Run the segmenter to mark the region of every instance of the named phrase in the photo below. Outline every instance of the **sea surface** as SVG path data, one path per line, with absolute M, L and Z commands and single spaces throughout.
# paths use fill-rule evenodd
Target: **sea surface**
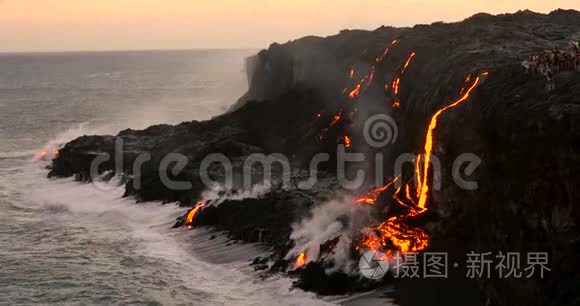
M 245 57 L 256 52 L 252 50 L 208 50 L 204 51 L 164 51 L 30 54 L 0 54 L 0 305 L 312 305 L 328 303 L 300 290 L 291 290 L 291 280 L 281 277 L 262 280 L 248 266 L 248 260 L 265 249 L 261 245 L 229 245 L 225 238 L 206 229 L 187 230 L 183 229 L 171 230 L 172 221 L 185 211 L 171 204 L 150 203 L 136 204 L 132 199 L 121 199 L 123 189 L 112 183 L 107 187 L 76 183 L 70 179 L 52 180 L 46 179 L 48 160 L 39 157 L 45 151 L 49 158 L 52 151 L 65 142 L 86 134 L 115 134 L 124 128 L 143 128 L 153 124 L 208 119 L 225 111 L 248 87 L 243 65 Z M 210 240 L 210 233 L 219 238 Z

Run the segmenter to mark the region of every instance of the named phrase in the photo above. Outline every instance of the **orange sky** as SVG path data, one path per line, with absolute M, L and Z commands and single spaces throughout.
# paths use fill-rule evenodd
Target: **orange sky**
M 209 1 L 187 0 L 0 0 L 0 51 L 110 50 L 125 49 L 235 48 L 262 48 L 274 41 L 283 42 L 306 35 L 332 35 L 345 28 L 373 29 L 381 25 L 403 26 L 438 21 L 459 21 L 479 11 L 494 13 L 511 12 L 526 8 L 542 12 L 548 12 L 559 7 L 580 9 L 580 0 L 475 0 L 471 1 L 449 0 L 402 0 L 398 1 L 378 0 L 218 0 Z

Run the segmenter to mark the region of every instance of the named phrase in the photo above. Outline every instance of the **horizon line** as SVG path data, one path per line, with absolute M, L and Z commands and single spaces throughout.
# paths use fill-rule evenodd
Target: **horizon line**
M 90 49 L 82 50 L 84 49 L 70 50 L 50 50 L 28 51 L 24 50 L 10 51 L 4 51 L 0 50 L 0 55 L 5 55 L 48 54 L 82 53 L 112 53 L 119 52 L 117 53 L 128 52 L 168 52 L 172 51 L 176 52 L 199 51 L 232 51 L 255 50 L 260 50 L 265 48 L 253 47 L 225 47 L 221 48 L 215 47 L 209 47 L 207 48 L 160 48 L 150 49 L 146 48 L 142 49 Z

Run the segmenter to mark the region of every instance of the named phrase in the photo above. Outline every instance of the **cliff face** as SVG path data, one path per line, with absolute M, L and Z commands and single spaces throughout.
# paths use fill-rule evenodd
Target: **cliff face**
M 199 176 L 200 162 L 210 153 L 220 153 L 232 159 L 235 173 L 242 171 L 244 158 L 253 153 L 283 153 L 289 159 L 293 172 L 292 182 L 299 181 L 314 153 L 327 152 L 332 157 L 324 166 L 322 183 L 307 193 L 294 187 L 277 188 L 258 199 L 228 200 L 220 205 L 201 210 L 195 223 L 220 227 L 230 231 L 235 238 L 250 241 L 261 241 L 275 246 L 275 270 L 285 270 L 290 266 L 284 257 L 293 244 L 290 239 L 291 225 L 342 188 L 334 180 L 337 142 L 344 142 L 344 135 L 350 135 L 353 151 L 363 152 L 368 158 L 379 152 L 385 154 L 385 176 L 393 175 L 395 159 L 403 153 L 422 153 L 427 127 L 435 111 L 458 98 L 466 78 L 485 75 L 466 103 L 443 115 L 437 128 L 433 153 L 441 162 L 441 189 L 431 191 L 429 199 L 430 215 L 421 225 L 430 235 L 429 251 L 450 251 L 458 256 L 466 251 L 489 252 L 549 252 L 551 272 L 545 278 L 504 279 L 492 278 L 472 282 L 479 292 L 464 297 L 456 293 L 457 279 L 439 282 L 437 291 L 423 294 L 437 303 L 488 303 L 492 305 L 571 305 L 578 302 L 577 285 L 580 281 L 580 269 L 576 255 L 580 249 L 580 211 L 578 207 L 580 178 L 577 145 L 580 141 L 580 73 L 566 67 L 554 73 L 555 90 L 547 90 L 547 80 L 541 76 L 527 74 L 520 63 L 530 56 L 552 48 L 569 49 L 570 42 L 580 40 L 580 12 L 559 10 L 547 15 L 527 11 L 497 16 L 478 14 L 460 23 L 421 25 L 410 28 L 380 28 L 374 31 L 344 31 L 328 38 L 308 37 L 281 45 L 273 45 L 249 61 L 253 67 L 249 91 L 225 114 L 206 122 L 186 122 L 176 126 L 154 126 L 142 131 L 125 130 L 116 136 L 85 136 L 66 144 L 54 161 L 49 175 L 55 177 L 76 176 L 82 180 L 90 180 L 90 162 L 105 153 L 115 155 L 115 142 L 122 140 L 123 167 L 116 170 L 114 160 L 101 164 L 99 172 L 120 170 L 131 178 L 127 184 L 127 194 L 142 200 L 178 201 L 188 207 L 199 200 L 205 188 Z M 342 275 L 327 279 L 314 264 L 299 274 L 302 287 L 324 293 L 337 293 L 365 289 L 373 286 Z M 399 134 L 396 143 L 383 148 L 369 149 L 362 136 L 365 120 L 373 114 L 388 114 L 397 122 Z M 180 153 L 188 157 L 187 167 L 169 177 L 192 184 L 190 188 L 178 191 L 165 187 L 159 178 L 161 160 L 169 153 Z M 461 189 L 452 179 L 452 165 L 456 157 L 464 153 L 474 153 L 482 163 L 469 178 L 479 183 L 476 190 Z M 427 281 L 399 281 L 399 292 L 413 292 L 434 284 Z M 152 157 L 138 174 L 133 172 L 133 163 L 140 153 L 149 153 Z M 364 76 L 368 85 L 353 102 L 347 95 Z M 334 125 L 319 137 L 336 115 L 349 111 L 355 114 Z M 399 302 L 408 305 L 421 302 L 411 294 L 399 296 Z M 210 168 L 210 177 L 222 181 L 225 173 L 218 167 Z M 391 203 L 385 201 L 376 205 L 374 215 L 381 215 Z M 141 182 L 141 188 L 133 188 L 136 175 Z M 399 76 L 400 80 L 396 95 L 392 87 Z M 313 284 L 311 279 L 321 280 L 322 285 Z M 404 68 L 412 53 L 412 63 Z

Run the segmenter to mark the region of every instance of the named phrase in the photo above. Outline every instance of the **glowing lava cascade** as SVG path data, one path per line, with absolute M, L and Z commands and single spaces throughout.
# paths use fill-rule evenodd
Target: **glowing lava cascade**
M 423 172 L 421 177 L 419 180 L 419 185 L 417 189 L 419 198 L 417 206 L 421 209 L 426 209 L 427 196 L 429 189 L 428 180 L 429 168 L 431 161 L 433 146 L 434 142 L 433 138 L 434 131 L 437 126 L 439 117 L 446 111 L 466 101 L 470 96 L 473 91 L 480 83 L 480 77 L 478 76 L 466 93 L 461 98 L 446 106 L 438 110 L 432 117 L 429 124 L 424 145 Z M 418 172 L 421 169 L 417 169 Z
M 424 250 L 429 244 L 429 234 L 420 227 L 412 225 L 410 220 L 426 212 L 429 193 L 429 175 L 435 139 L 434 134 L 440 118 L 446 111 L 459 105 L 468 100 L 481 81 L 481 77 L 489 74 L 485 72 L 475 78 L 471 74 L 464 80 L 464 86 L 460 92 L 460 98 L 437 110 L 431 117 L 426 131 L 422 154 L 418 156 L 414 164 L 414 175 L 416 182 L 415 188 L 410 181 L 403 182 L 392 194 L 393 203 L 405 208 L 405 214 L 392 216 L 385 221 L 371 227 L 364 228 L 355 249 L 359 250 L 364 249 L 381 250 L 391 255 L 393 251 L 400 252 L 416 252 Z M 393 109 L 399 108 L 401 103 L 399 98 L 401 79 L 416 57 L 416 52 L 412 51 L 408 56 L 391 82 L 384 85 L 384 90 L 391 93 Z M 348 100 L 355 101 L 370 87 L 375 77 L 377 66 L 373 65 L 368 73 L 357 81 L 350 90 L 346 87 L 343 92 Z M 403 177 L 397 177 L 392 179 L 383 186 L 369 192 L 364 196 L 355 199 L 354 204 L 364 206 L 374 206 L 381 195 Z M 343 105 L 328 126 L 319 133 L 317 139 L 322 140 L 326 132 L 344 119 L 343 112 L 351 117 L 357 111 L 349 112 L 351 102 Z M 398 41 L 394 40 L 389 47 L 385 49 L 381 55 L 375 58 L 375 65 L 381 64 Z M 303 252 L 296 255 L 295 268 L 303 267 L 307 257 Z M 342 140 L 346 147 L 350 147 L 352 138 L 343 134 Z M 355 70 L 353 65 L 348 71 L 349 80 L 355 80 Z
M 443 113 L 448 110 L 455 107 L 468 100 L 475 88 L 480 84 L 481 76 L 477 76 L 465 93 L 461 92 L 462 96 L 457 100 L 441 108 L 431 117 L 426 134 L 424 145 L 424 152 L 421 165 L 421 159 L 417 158 L 414 171 L 418 182 L 415 195 L 411 193 L 410 181 L 404 185 L 405 195 L 405 201 L 401 200 L 399 195 L 403 189 L 403 186 L 397 188 L 392 197 L 395 202 L 410 209 L 407 214 L 403 215 L 390 217 L 388 220 L 372 228 L 368 228 L 363 231 L 363 235 L 357 249 L 364 248 L 374 250 L 394 248 L 400 252 L 416 252 L 424 250 L 429 244 L 429 235 L 422 228 L 409 225 L 409 219 L 417 216 L 427 211 L 427 204 L 429 189 L 428 176 L 434 142 L 434 132 L 438 125 L 438 120 Z M 379 195 L 387 189 L 397 178 L 381 188 L 371 191 L 367 196 L 356 199 L 354 204 L 367 203 L 374 203 Z M 464 83 L 468 83 L 471 79 L 469 76 Z M 485 71 L 482 76 L 489 75 Z
M 200 202 L 193 208 L 189 211 L 186 217 L 185 222 L 186 220 L 186 224 L 190 230 L 193 226 L 193 222 L 195 217 L 199 210 L 205 206 L 205 202 Z
M 300 268 L 304 266 L 306 262 L 307 258 L 305 252 L 302 252 L 297 256 L 296 261 L 294 267 L 294 269 Z
M 380 68 L 378 65 L 383 63 L 387 56 L 395 45 L 397 45 L 398 40 L 394 39 L 389 47 L 385 48 L 381 55 L 375 58 L 375 65 L 370 66 L 368 73 L 364 75 L 352 86 L 346 85 L 341 93 L 346 94 L 347 99 L 354 102 L 368 89 L 372 86 L 378 68 Z M 349 115 L 351 120 L 357 110 L 348 111 L 352 108 L 352 104 L 346 106 L 343 102 L 343 106 L 333 118 L 329 124 L 316 135 L 316 139 L 323 140 L 326 133 L 344 119 L 343 112 Z M 395 91 L 395 95 L 398 94 L 400 82 L 400 78 L 406 69 L 407 69 L 415 55 L 414 51 L 407 59 L 400 70 L 398 78 L 393 83 L 393 90 Z M 354 82 L 357 71 L 353 65 L 348 70 L 348 79 Z M 346 147 L 350 147 L 350 138 L 347 136 L 343 136 L 343 142 Z M 395 100 L 393 107 L 399 107 L 399 102 Z M 386 85 L 385 88 L 388 94 L 389 90 L 388 85 Z M 321 117 L 320 112 L 316 117 Z
M 371 191 L 365 196 L 355 199 L 354 203 L 357 204 L 363 204 L 372 205 L 376 204 L 377 198 L 386 190 L 399 179 L 398 177 L 390 181 L 385 185 L 384 186 Z

